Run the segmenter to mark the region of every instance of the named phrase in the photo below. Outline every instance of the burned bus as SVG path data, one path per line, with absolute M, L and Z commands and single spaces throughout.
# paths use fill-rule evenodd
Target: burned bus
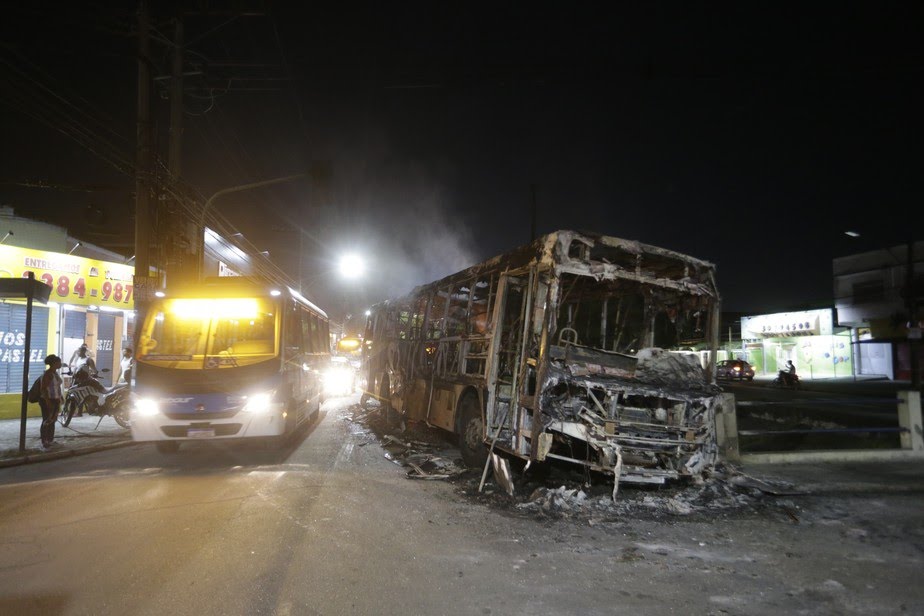
M 718 334 L 719 299 L 712 264 L 674 251 L 627 240 L 585 232 L 557 231 L 524 246 L 372 307 L 366 326 L 363 368 L 369 394 L 380 399 L 387 411 L 458 434 L 462 458 L 471 466 L 483 465 L 490 450 L 535 463 L 556 459 L 613 475 L 618 482 L 657 483 L 686 476 L 698 476 L 713 466 L 716 457 L 715 412 L 721 396 L 713 375 Z

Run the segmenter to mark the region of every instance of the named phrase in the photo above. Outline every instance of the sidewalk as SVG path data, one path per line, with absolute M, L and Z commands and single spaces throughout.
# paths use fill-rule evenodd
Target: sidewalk
M 28 418 L 26 428 L 25 452 L 19 453 L 20 425 L 20 419 L 10 419 L 0 420 L 0 468 L 33 462 L 57 459 L 127 445 L 132 443 L 130 430 L 120 427 L 112 417 L 104 417 L 100 423 L 99 417 L 86 416 L 73 418 L 69 427 L 64 427 L 57 423 L 55 433 L 55 444 L 47 450 L 42 447 L 39 434 L 41 418 Z

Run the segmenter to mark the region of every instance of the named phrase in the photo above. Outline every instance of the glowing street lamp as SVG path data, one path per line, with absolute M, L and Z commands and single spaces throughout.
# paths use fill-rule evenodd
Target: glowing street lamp
M 347 279 L 356 279 L 362 277 L 366 269 L 365 261 L 359 256 L 355 254 L 348 254 L 341 257 L 339 263 L 339 271 L 342 276 Z

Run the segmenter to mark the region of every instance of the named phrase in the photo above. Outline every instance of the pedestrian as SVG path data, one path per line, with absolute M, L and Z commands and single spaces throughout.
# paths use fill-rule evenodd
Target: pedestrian
M 46 448 L 51 447 L 54 441 L 55 424 L 61 405 L 63 396 L 62 387 L 62 378 L 58 372 L 62 364 L 61 358 L 51 353 L 45 359 L 46 369 L 41 379 L 41 392 L 39 402 L 43 419 L 40 431 L 42 445 Z
M 70 365 L 72 374 L 75 374 L 81 370 L 85 370 L 89 376 L 95 375 L 97 371 L 94 360 L 88 355 L 88 347 L 86 344 L 82 344 L 75 352 L 71 359 L 71 365 Z
M 123 348 L 123 355 L 120 364 L 120 374 L 118 382 L 131 385 L 131 381 L 134 362 L 133 355 L 133 350 L 129 347 Z

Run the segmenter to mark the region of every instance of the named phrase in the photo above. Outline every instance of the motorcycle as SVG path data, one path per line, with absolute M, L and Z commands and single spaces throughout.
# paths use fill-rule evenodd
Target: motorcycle
M 128 384 L 118 384 L 108 390 L 95 375 L 86 370 L 79 370 L 71 375 L 73 379 L 72 383 L 65 393 L 64 405 L 59 415 L 59 420 L 63 426 L 68 426 L 75 415 L 82 413 L 100 417 L 100 423 L 105 416 L 112 416 L 122 428 L 130 428 L 131 398 L 132 393 Z M 103 369 L 104 373 L 109 369 Z
M 790 374 L 786 372 L 780 371 L 777 376 L 772 382 L 773 386 L 778 388 L 791 389 L 796 390 L 800 389 L 800 381 L 797 374 Z

